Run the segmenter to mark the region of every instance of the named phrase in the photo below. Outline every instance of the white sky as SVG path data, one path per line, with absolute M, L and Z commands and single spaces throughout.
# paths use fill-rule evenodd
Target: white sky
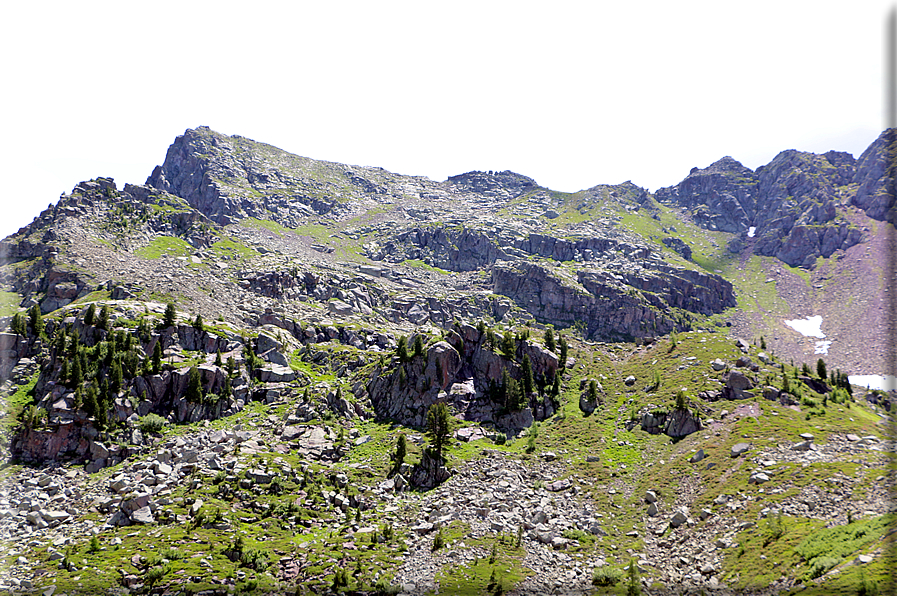
M 833 148 L 859 155 L 883 129 L 884 31 L 890 1 L 688 2 L 319 2 L 180 2 L 7 2 L 0 13 L 0 46 L 3 81 L 0 156 L 0 238 L 16 231 L 81 180 L 111 175 L 119 185 L 144 182 L 176 136 L 199 125 L 261 141 L 304 156 L 441 179 L 470 170 L 512 170 L 532 177 L 540 184 L 563 192 L 628 180 L 651 190 L 680 182 L 693 166 L 704 167 L 727 154 L 754 169 L 788 148 L 822 152 Z

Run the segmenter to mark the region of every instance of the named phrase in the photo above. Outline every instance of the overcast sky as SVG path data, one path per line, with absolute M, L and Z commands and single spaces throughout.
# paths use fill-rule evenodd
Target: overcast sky
M 0 36 L 3 59 L 2 171 L 0 238 L 14 232 L 82 180 L 109 175 L 119 184 L 144 182 L 176 136 L 199 125 L 265 142 L 300 155 L 439 179 L 471 170 L 514 170 L 556 190 L 570 191 L 629 180 L 651 190 L 680 182 L 689 172 L 729 154 L 752 169 L 768 162 L 783 149 L 848 151 L 857 157 L 883 129 L 884 31 L 889 2 L 637 2 L 253 2 L 180 2 L 17 2 L 4 5 Z

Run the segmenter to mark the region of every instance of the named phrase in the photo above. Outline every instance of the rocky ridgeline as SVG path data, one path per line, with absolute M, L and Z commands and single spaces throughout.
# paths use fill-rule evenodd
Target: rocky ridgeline
M 655 195 L 658 201 L 677 204 L 688 209 L 696 223 L 709 228 L 739 234 L 740 239 L 731 246 L 735 251 L 749 245 L 756 254 L 776 257 L 792 266 L 812 266 L 818 256 L 829 257 L 862 241 L 862 232 L 845 217 L 845 207 L 852 204 L 874 219 L 883 220 L 889 219 L 894 199 L 888 190 L 890 177 L 885 168 L 892 156 L 894 130 L 887 130 L 856 160 L 848 153 L 832 151 L 820 155 L 792 150 L 781 152 L 768 164 L 752 171 L 730 157 L 725 157 L 704 169 L 694 168 L 679 185 L 659 189 Z M 750 226 L 756 228 L 752 237 L 746 236 Z
M 399 262 L 406 259 L 419 259 L 446 270 L 464 272 L 489 267 L 492 273 L 493 292 L 510 297 L 539 321 L 562 327 L 573 326 L 578 320 L 586 324 L 588 338 L 619 339 L 666 333 L 688 327 L 674 308 L 700 314 L 713 314 L 736 305 L 731 284 L 718 276 L 666 265 L 647 247 L 607 237 L 595 237 L 569 241 L 533 232 L 524 237 L 471 229 L 436 227 L 416 228 L 396 235 L 394 239 L 369 257 Z M 533 255 L 563 262 L 578 262 L 582 267 L 574 284 L 549 268 L 525 261 Z
M 709 314 L 736 305 L 731 285 L 720 277 L 654 264 L 644 267 L 634 263 L 592 271 L 579 271 L 575 281 L 539 264 L 521 261 L 496 263 L 492 269 L 494 292 L 509 296 L 541 322 L 550 323 L 561 327 L 584 325 L 587 338 L 606 340 L 625 340 L 660 335 L 690 327 L 689 320 L 682 311 Z

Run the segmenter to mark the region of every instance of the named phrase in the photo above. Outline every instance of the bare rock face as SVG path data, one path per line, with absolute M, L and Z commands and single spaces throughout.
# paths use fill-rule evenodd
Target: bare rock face
M 647 412 L 643 414 L 640 424 L 642 429 L 651 434 L 665 434 L 673 438 L 683 437 L 703 429 L 702 423 L 699 417 L 689 410 L 681 410 L 675 409 L 669 412 Z
M 576 283 L 553 274 L 548 268 L 532 263 L 521 261 L 512 263 L 498 262 L 492 268 L 494 291 L 509 296 L 540 321 L 561 327 L 572 326 L 578 321 L 586 321 L 588 337 L 605 340 L 624 340 L 666 333 L 677 329 L 678 317 L 669 310 L 673 307 L 709 314 L 736 304 L 731 284 L 717 276 L 676 269 L 658 264 L 647 269 L 635 265 L 623 270 L 580 271 Z
M 658 201 L 678 204 L 690 210 L 695 222 L 707 228 L 740 234 L 730 246 L 730 250 L 739 251 L 750 245 L 755 254 L 776 257 L 793 266 L 811 267 L 819 256 L 828 257 L 840 250 L 844 250 L 862 241 L 861 233 L 838 210 L 844 192 L 854 192 L 845 186 L 859 181 L 859 189 L 850 200 L 873 217 L 883 219 L 888 203 L 883 183 L 886 140 L 869 147 L 859 163 L 846 153 L 833 151 L 820 155 L 792 150 L 780 152 L 769 164 L 752 171 L 730 157 L 725 157 L 704 169 L 694 169 L 679 185 L 659 189 L 655 195 Z M 754 232 L 748 236 L 748 228 L 754 228 Z
M 419 428 L 424 426 L 428 409 L 438 401 L 446 402 L 456 416 L 466 420 L 492 423 L 511 432 L 528 427 L 536 420 L 541 420 L 553 414 L 556 408 L 550 397 L 540 398 L 535 393 L 527 398 L 528 406 L 516 412 L 506 412 L 504 403 L 494 400 L 494 392 L 499 389 L 504 370 L 519 383 L 522 375 L 521 367 L 516 361 L 495 352 L 474 327 L 464 326 L 460 330 L 463 334 L 463 356 L 449 341 L 461 346 L 462 336 L 449 334 L 448 341 L 435 342 L 423 357 L 413 357 L 408 363 L 401 363 L 395 358 L 390 373 L 376 372 L 366 389 L 377 416 Z M 518 342 L 515 357 L 521 361 L 524 355 L 530 358 L 532 370 L 536 381 L 545 383 L 555 375 L 558 367 L 557 356 L 542 347 L 526 341 Z
M 430 489 L 437 486 L 451 477 L 451 472 L 446 468 L 444 459 L 438 459 L 427 450 L 424 450 L 420 462 L 414 465 L 410 478 L 411 485 L 417 488 Z
M 163 164 L 155 168 L 145 184 L 178 195 L 212 220 L 223 224 L 232 222 L 243 217 L 262 217 L 271 216 L 285 225 L 289 225 L 310 214 L 324 214 L 332 211 L 340 205 L 334 200 L 321 199 L 321 194 L 335 196 L 338 192 L 335 185 L 331 193 L 320 193 L 313 181 L 303 175 L 305 167 L 312 161 L 238 136 L 229 137 L 213 132 L 207 126 L 188 130 L 171 145 Z M 346 179 L 349 184 L 359 185 L 363 191 L 376 191 L 376 185 L 350 172 L 339 172 L 339 177 Z M 260 147 L 277 153 L 279 168 L 258 159 Z M 337 169 L 339 165 L 317 162 Z
M 897 129 L 887 129 L 865 150 L 858 160 L 856 166 L 856 174 L 853 181 L 859 185 L 855 195 L 851 199 L 851 203 L 864 210 L 870 217 L 880 220 L 887 220 L 894 207 L 894 184 L 895 176 L 892 167 L 897 156 Z

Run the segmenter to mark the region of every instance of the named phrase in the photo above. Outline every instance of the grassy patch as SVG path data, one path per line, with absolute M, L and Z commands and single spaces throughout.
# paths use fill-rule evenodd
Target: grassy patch
M 281 236 L 293 231 L 274 221 L 265 219 L 264 220 L 255 218 L 247 218 L 240 221 L 239 225 L 252 229 L 264 229 L 276 235 Z
M 11 316 L 19 311 L 19 304 L 22 298 L 18 293 L 10 291 L 0 291 L 0 316 Z
M 231 259 L 244 260 L 258 255 L 257 251 L 247 246 L 241 242 L 228 238 L 223 238 L 211 245 L 211 250 L 219 259 Z
M 34 403 L 34 389 L 39 377 L 39 370 L 28 380 L 30 381 L 22 385 L 9 397 L 8 402 L 7 411 L 0 421 L 0 428 L 5 435 L 10 432 L 18 423 L 19 417 L 24 409 L 28 406 Z
M 136 256 L 147 259 L 157 259 L 163 256 L 187 256 L 193 252 L 192 246 L 182 239 L 170 236 L 161 236 L 153 239 L 149 244 L 134 251 Z
M 445 274 L 448 274 L 449 272 L 440 268 L 432 266 L 418 259 L 406 259 L 399 264 L 418 269 L 422 269 L 428 271 Z
M 522 560 L 526 553 L 522 546 L 517 546 L 515 538 L 510 535 L 493 535 L 480 538 L 474 538 L 468 534 L 464 525 L 458 522 L 454 522 L 440 532 L 445 543 L 441 550 L 457 552 L 472 548 L 479 555 L 473 561 L 456 565 L 448 563 L 437 574 L 435 580 L 439 587 L 439 593 L 453 594 L 490 595 L 509 591 L 531 574 L 531 570 L 523 567 Z

